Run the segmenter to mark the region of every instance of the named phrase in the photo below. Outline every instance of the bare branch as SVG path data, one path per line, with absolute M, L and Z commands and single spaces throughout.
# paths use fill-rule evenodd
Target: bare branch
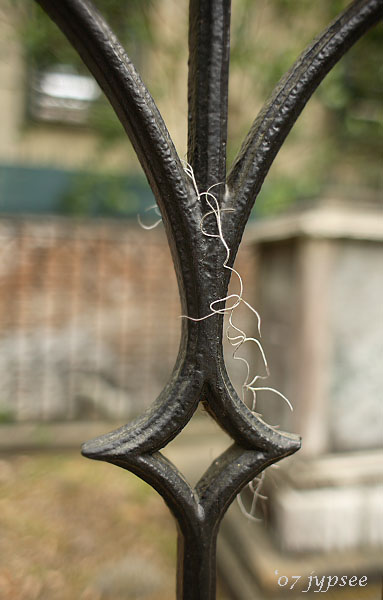
M 232 233 L 231 248 L 237 248 L 245 225 L 252 207 L 266 175 L 283 142 L 309 99 L 331 68 L 359 38 L 383 16 L 383 0 L 356 0 L 332 22 L 329 26 L 303 53 L 278 84 L 256 119 L 229 173 L 227 183 L 231 193 L 227 200 L 228 205 L 234 202 L 236 211 L 230 218 L 236 220 Z

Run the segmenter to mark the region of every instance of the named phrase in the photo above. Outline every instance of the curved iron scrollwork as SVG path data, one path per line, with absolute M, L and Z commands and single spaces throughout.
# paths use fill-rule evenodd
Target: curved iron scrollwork
M 269 465 L 297 451 L 301 444 L 298 436 L 275 430 L 252 413 L 237 396 L 226 371 L 222 348 L 223 314 L 215 314 L 209 318 L 198 322 L 184 319 L 179 354 L 171 377 L 158 399 L 143 415 L 126 426 L 83 444 L 83 454 L 88 457 L 110 462 L 134 473 L 146 481 L 162 495 L 176 519 L 179 531 L 177 597 L 186 600 L 213 600 L 215 596 L 215 551 L 218 528 L 225 511 L 243 486 Z M 304 52 L 280 82 L 255 121 L 228 175 L 226 169 L 227 112 L 230 15 L 230 0 L 190 0 L 188 105 L 189 111 L 188 160 L 194 171 L 198 188 L 204 190 L 218 182 L 227 182 L 216 189 L 221 208 L 235 209 L 222 212 L 222 227 L 231 252 L 229 266 L 233 264 L 248 216 L 265 177 L 281 145 L 308 100 L 326 74 L 352 44 L 383 16 L 383 0 L 355 0 Z M 183 313 L 196 318 L 209 314 L 211 301 L 227 296 L 230 272 L 221 273 L 226 251 L 211 238 L 201 235 L 200 226 L 203 215 L 195 190 L 185 172 L 158 109 L 126 53 L 111 30 L 89 0 L 36 0 L 67 36 L 97 80 L 114 108 L 132 143 L 152 188 L 162 215 L 177 274 Z M 191 418 L 200 401 L 235 443 L 213 462 L 193 490 L 175 466 L 160 453 L 160 449 L 178 435 Z

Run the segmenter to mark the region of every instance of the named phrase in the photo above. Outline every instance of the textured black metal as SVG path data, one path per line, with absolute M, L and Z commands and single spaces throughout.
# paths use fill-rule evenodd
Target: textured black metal
M 227 127 L 228 82 L 230 47 L 230 0 L 221 0 L 210 2 L 203 0 L 191 0 L 189 11 L 189 67 L 188 90 L 189 117 L 188 140 L 188 161 L 193 168 L 199 190 L 207 190 L 209 186 L 217 182 L 224 182 L 226 177 L 226 149 Z M 223 196 L 224 186 L 218 186 L 215 193 L 219 199 Z
M 213 600 L 215 596 L 215 551 L 218 528 L 225 511 L 243 486 L 269 465 L 298 450 L 301 442 L 297 436 L 275 430 L 252 413 L 236 395 L 225 368 L 222 345 L 223 316 L 218 314 L 199 322 L 184 319 L 179 354 L 171 377 L 155 403 L 140 417 L 122 428 L 84 444 L 83 455 L 94 459 L 107 461 L 131 471 L 149 483 L 162 495 L 176 519 L 179 532 L 177 598 L 187 600 Z M 220 194 L 221 206 L 236 211 L 222 213 L 224 234 L 231 248 L 231 261 L 235 257 L 249 213 L 269 168 L 285 138 L 309 98 L 331 67 L 362 34 L 382 17 L 383 0 L 355 0 L 302 55 L 278 85 L 255 122 L 227 178 L 225 174 L 230 10 L 230 0 L 190 0 L 190 47 L 188 156 L 201 191 L 214 183 L 227 182 L 225 194 Z M 158 109 L 126 54 L 100 15 L 88 0 L 37 0 L 74 45 L 106 94 L 129 135 L 161 210 L 177 274 L 183 312 L 192 317 L 201 317 L 210 313 L 210 302 L 226 295 L 230 276 L 222 273 L 224 250 L 214 239 L 201 235 L 200 224 L 204 209 L 184 171 Z M 193 490 L 180 473 L 159 451 L 180 432 L 194 414 L 200 400 L 219 425 L 233 438 L 234 444 L 213 463 Z

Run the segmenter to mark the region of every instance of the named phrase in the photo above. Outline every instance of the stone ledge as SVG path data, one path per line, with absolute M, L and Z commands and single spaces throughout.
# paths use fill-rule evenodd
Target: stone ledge
M 248 226 L 245 239 L 247 243 L 261 243 L 301 237 L 324 238 L 345 238 L 361 240 L 378 241 L 383 241 L 383 224 L 382 211 L 368 206 L 359 208 L 352 205 L 345 205 L 341 202 L 334 201 L 334 205 L 327 201 L 319 206 L 296 213 L 260 220 Z

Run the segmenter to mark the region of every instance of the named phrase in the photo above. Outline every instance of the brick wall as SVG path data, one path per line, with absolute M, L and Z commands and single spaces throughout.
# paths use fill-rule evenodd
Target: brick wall
M 0 220 L 0 420 L 46 420 L 106 418 L 125 419 L 138 412 L 155 399 L 171 371 L 178 349 L 180 325 L 180 310 L 176 280 L 162 225 L 155 230 L 145 232 L 134 223 L 100 220 L 78 222 L 67 219 L 7 219 Z M 241 270 L 245 280 L 249 280 L 248 250 L 244 250 Z

